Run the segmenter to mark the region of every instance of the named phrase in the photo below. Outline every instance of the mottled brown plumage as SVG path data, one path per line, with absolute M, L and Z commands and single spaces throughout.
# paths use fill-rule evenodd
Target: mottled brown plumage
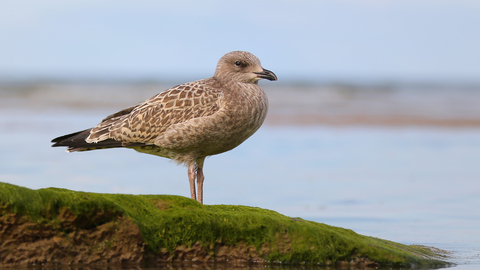
M 147 100 L 141 104 L 121 111 L 105 118 L 94 128 L 59 137 L 53 140 L 55 146 L 67 146 L 69 152 L 121 147 L 131 148 L 140 152 L 165 157 L 188 166 L 188 170 L 192 199 L 197 199 L 194 182 L 197 178 L 198 192 L 198 201 L 203 203 L 203 165 L 205 157 L 228 151 L 236 147 L 253 134 L 262 124 L 266 116 L 268 104 L 265 93 L 257 84 L 260 79 L 277 80 L 274 73 L 261 67 L 260 61 L 250 52 L 235 51 L 224 55 L 219 61 L 213 78 L 182 84 L 167 90 Z

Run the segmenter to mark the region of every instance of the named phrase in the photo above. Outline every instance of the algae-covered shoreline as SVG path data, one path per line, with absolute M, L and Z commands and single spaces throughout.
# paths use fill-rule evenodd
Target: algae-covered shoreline
M 34 190 L 0 182 L 0 266 L 66 264 L 170 262 L 180 261 L 219 262 L 230 261 L 260 263 L 305 263 L 325 265 L 350 264 L 366 266 L 387 265 L 409 267 L 439 267 L 451 265 L 442 260 L 442 255 L 425 247 L 404 245 L 385 240 L 360 235 L 350 230 L 296 218 L 288 217 L 273 211 L 259 208 L 233 205 L 202 205 L 195 201 L 184 197 L 167 195 L 132 195 L 87 193 L 54 188 Z

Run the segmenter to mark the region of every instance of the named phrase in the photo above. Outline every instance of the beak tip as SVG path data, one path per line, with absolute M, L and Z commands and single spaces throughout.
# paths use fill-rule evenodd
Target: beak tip
M 272 71 L 265 69 L 262 70 L 264 71 L 256 73 L 258 78 L 265 79 L 272 81 L 277 81 L 277 77 Z

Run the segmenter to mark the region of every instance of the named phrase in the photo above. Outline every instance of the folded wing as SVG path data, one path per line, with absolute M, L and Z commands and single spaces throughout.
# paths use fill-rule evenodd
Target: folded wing
M 221 92 L 210 89 L 205 91 L 204 84 L 200 81 L 177 86 L 159 94 L 151 98 L 139 105 L 114 114 L 106 118 L 99 124 L 91 130 L 86 142 L 91 143 L 97 143 L 111 139 L 124 143 L 134 143 L 153 144 L 156 137 L 162 134 L 171 126 L 175 124 L 182 123 L 194 118 L 205 117 L 214 114 L 219 110 L 220 106 Z

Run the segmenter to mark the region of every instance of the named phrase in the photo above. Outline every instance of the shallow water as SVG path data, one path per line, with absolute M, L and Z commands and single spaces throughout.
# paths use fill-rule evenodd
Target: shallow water
M 480 127 L 450 127 L 388 126 L 332 126 L 312 125 L 308 126 L 266 125 L 235 150 L 207 159 L 205 165 L 206 177 L 204 195 L 206 204 L 238 204 L 272 209 L 288 216 L 297 217 L 351 229 L 358 233 L 403 243 L 428 245 L 452 251 L 452 261 L 459 264 L 455 269 L 477 269 L 480 264 Z M 69 109 L 53 106 L 49 108 L 5 108 L 0 110 L 0 181 L 35 189 L 47 187 L 57 187 L 90 192 L 143 194 L 173 194 L 189 197 L 189 188 L 186 169 L 162 158 L 141 154 L 127 148 L 67 154 L 63 148 L 50 148 L 50 140 L 57 136 L 90 127 L 113 111 L 102 109 Z

